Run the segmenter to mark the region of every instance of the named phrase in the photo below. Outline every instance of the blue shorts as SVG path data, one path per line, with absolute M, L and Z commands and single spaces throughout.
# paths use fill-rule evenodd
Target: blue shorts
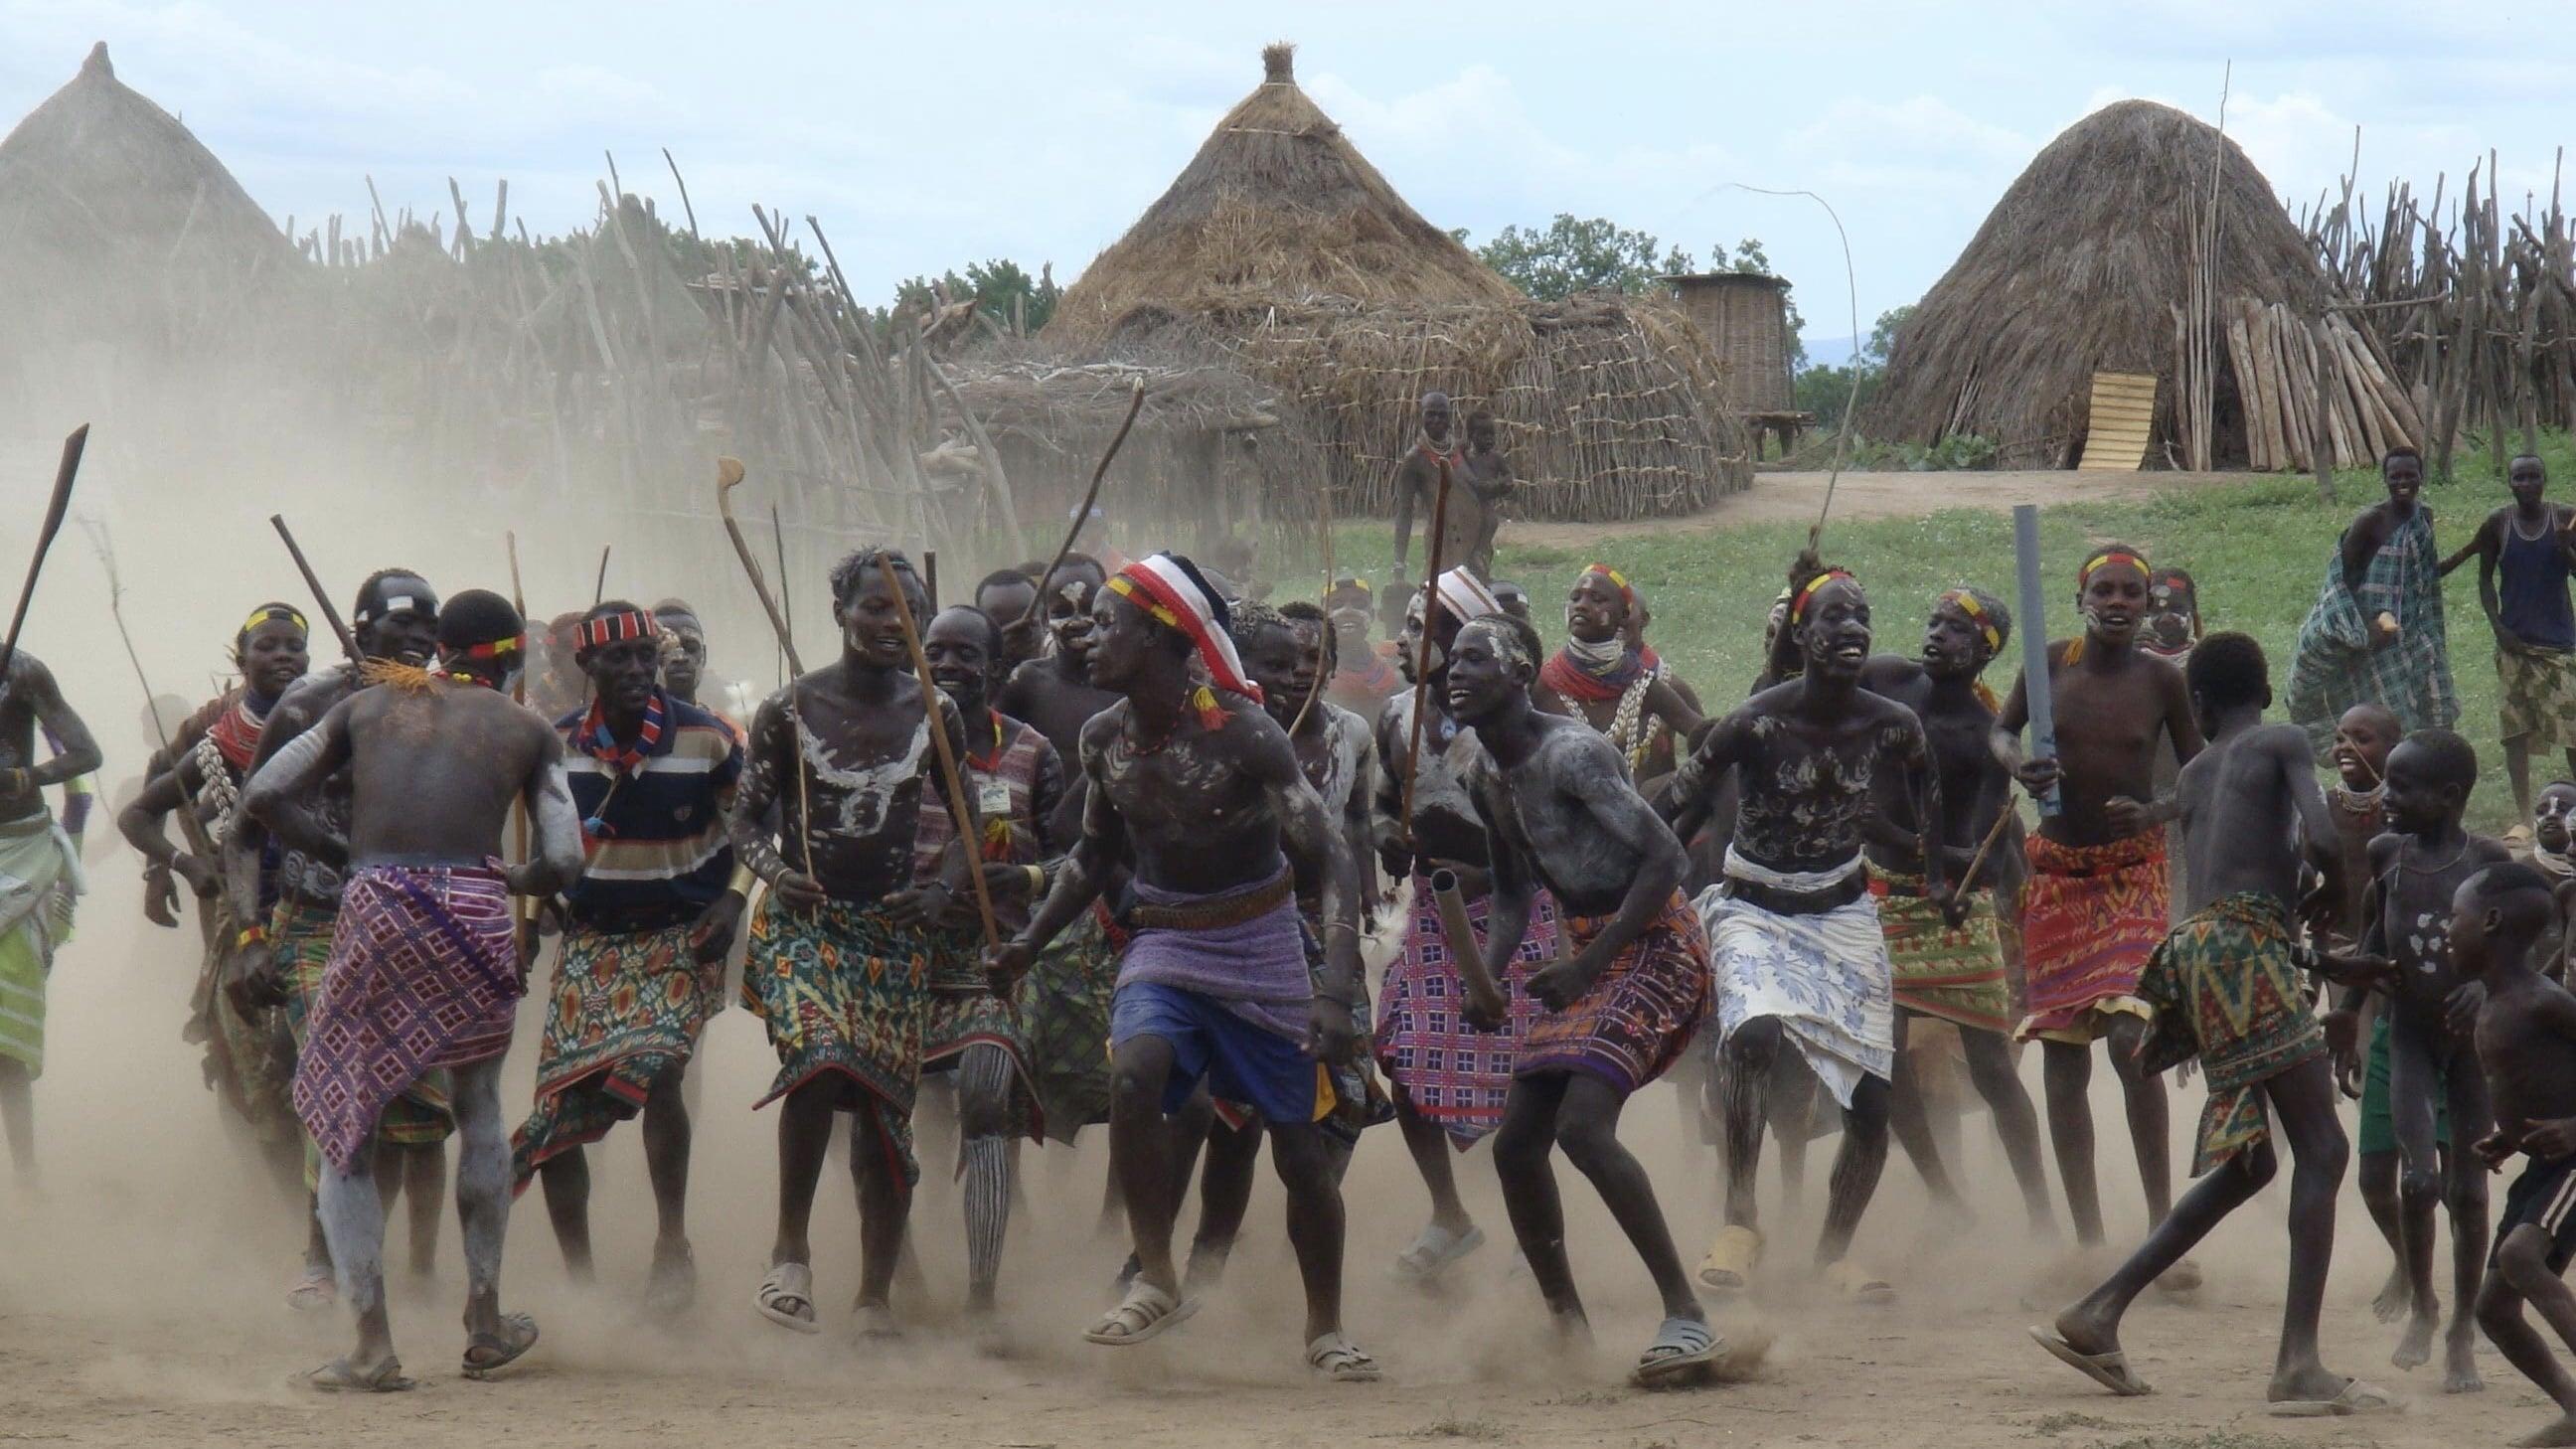
M 1117 987 L 1111 1013 L 1112 1048 L 1140 1036 L 1162 1038 L 1173 1051 L 1173 1065 L 1162 1096 L 1165 1113 L 1177 1112 L 1204 1078 L 1216 1098 L 1248 1104 L 1265 1123 L 1308 1123 L 1317 1120 L 1319 1099 L 1319 1062 L 1306 1055 L 1299 1044 L 1240 1017 L 1215 998 L 1157 982 L 1135 981 Z

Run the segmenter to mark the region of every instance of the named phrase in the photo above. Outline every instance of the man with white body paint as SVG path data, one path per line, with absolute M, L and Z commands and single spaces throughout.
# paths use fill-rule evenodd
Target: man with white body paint
M 873 549 L 846 557 L 833 569 L 834 617 L 843 634 L 840 660 L 793 681 L 761 706 L 754 719 L 730 830 L 737 859 L 771 888 L 751 919 L 745 1003 L 764 1023 L 782 1066 L 762 1104 L 779 1101 L 780 1207 L 770 1269 L 753 1304 L 768 1320 L 800 1333 L 818 1332 L 808 1231 L 812 1206 L 837 1112 L 853 1113 L 851 1165 L 862 1212 L 860 1327 L 873 1338 L 897 1332 L 888 1300 L 916 1177 L 910 1125 L 920 1074 L 932 952 L 940 924 L 967 894 L 968 842 L 984 838 L 973 787 L 964 790 L 970 820 L 953 836 L 936 878 L 916 888 L 913 852 L 924 791 L 944 791 L 931 728 L 947 730 L 953 760 L 969 757 L 958 710 L 912 672 L 896 587 L 915 621 L 930 618 L 928 594 L 904 554 Z
M 583 867 L 580 837 L 555 732 L 499 690 L 524 648 L 523 621 L 506 599 L 472 590 L 450 601 L 439 621 L 440 670 L 378 658 L 363 671 L 372 687 L 348 696 L 281 748 L 244 785 L 243 808 L 294 848 L 347 863 L 337 930 L 292 1091 L 296 1112 L 320 1150 L 319 1213 L 344 1296 L 358 1317 L 357 1348 L 308 1377 L 316 1389 L 378 1392 L 409 1388 L 392 1344 L 382 1279 L 383 1208 L 372 1173 L 374 1141 L 386 1105 L 425 1072 L 450 1069 L 461 1144 L 456 1189 L 469 1276 L 463 1373 L 477 1378 L 516 1360 L 536 1342 L 537 1326 L 526 1314 L 502 1315 L 497 1290 L 509 1201 L 509 1144 L 497 1088 L 523 978 L 515 954 L 510 896 L 550 894 L 573 883 Z M 518 867 L 501 867 L 502 830 L 511 806 L 523 801 L 536 827 L 537 855 Z M 324 787 L 346 768 L 350 807 L 345 840 L 334 833 Z

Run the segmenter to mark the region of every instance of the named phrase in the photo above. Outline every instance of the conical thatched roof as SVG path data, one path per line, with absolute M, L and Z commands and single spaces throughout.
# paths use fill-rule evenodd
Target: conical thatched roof
M 1051 337 L 1074 343 L 1094 341 L 1114 330 L 1141 306 L 1184 312 L 1221 312 L 1244 304 L 1327 296 L 1411 305 L 1504 304 L 1518 300 L 1515 290 L 1454 238 L 1418 214 L 1293 80 L 1293 45 L 1274 44 L 1263 51 L 1265 80 L 1224 117 L 1167 191 L 1064 294 L 1047 328 Z
M 2302 324 L 2317 321 L 2330 295 L 2323 272 L 2260 171 L 2236 144 L 2202 121 L 2162 104 L 2133 99 L 2106 106 L 2060 133 L 2012 184 L 1957 261 L 1925 296 L 1894 341 L 1885 382 L 1869 406 L 1861 430 L 1882 442 L 1932 442 L 1951 433 L 1978 434 L 1998 444 L 2003 466 L 2056 466 L 2071 462 L 2085 437 L 2092 376 L 2097 370 L 2157 374 L 2159 403 L 2149 458 L 2160 462 L 2174 428 L 2178 356 L 2176 308 L 2188 306 L 2191 221 L 2207 212 L 2216 164 L 2217 240 L 2213 286 L 2222 332 L 2233 308 L 2282 306 Z M 2219 461 L 2246 463 L 2245 414 L 2235 395 L 2222 337 L 2217 425 Z
M 0 143 L 0 287 L 15 295 L 65 306 L 130 298 L 172 282 L 184 290 L 247 288 L 275 279 L 298 261 L 285 236 L 219 161 L 176 118 L 116 79 L 104 42 L 99 43 L 70 82 L 25 117 Z

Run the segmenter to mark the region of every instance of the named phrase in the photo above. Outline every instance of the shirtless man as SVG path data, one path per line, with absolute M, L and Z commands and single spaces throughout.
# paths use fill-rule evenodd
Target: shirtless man
M 2507 864 L 2483 871 L 2463 884 L 2455 900 L 2451 939 L 2460 972 L 2485 987 L 2473 1034 L 2481 1072 L 2489 1084 L 2498 1122 L 2495 1131 L 2474 1146 L 2489 1171 L 2499 1170 L 2518 1153 L 2526 1157 L 2497 1226 L 2494 1256 L 2477 1304 L 2478 1323 L 2509 1362 L 2556 1402 L 2561 1416 L 2545 1428 L 2515 1441 L 2516 1445 L 2576 1446 L 2576 1382 L 2522 1315 L 2526 1301 L 2536 1307 L 2563 1343 L 2576 1350 L 2576 1297 L 2560 1278 L 2576 1254 L 2576 1218 L 2563 1201 L 2569 1176 L 2576 1171 L 2576 998 L 2532 968 L 2554 919 L 2552 882 L 2531 868 Z
M 898 1334 L 888 1297 L 918 1172 L 911 1145 L 933 929 L 968 887 L 966 850 L 951 849 L 939 880 L 916 887 L 913 855 L 923 792 L 941 789 L 930 729 L 949 731 L 952 758 L 964 759 L 967 745 L 956 710 L 935 693 L 926 699 L 914 673 L 892 588 L 901 587 L 915 619 L 929 615 L 928 595 L 904 554 L 869 549 L 845 557 L 830 573 L 841 656 L 765 700 L 753 721 L 746 771 L 729 827 L 736 857 L 771 888 L 752 916 L 745 1003 L 764 1023 L 782 1065 L 760 1106 L 779 1101 L 780 1206 L 770 1268 L 754 1299 L 766 1319 L 797 1332 L 818 1333 L 808 1226 L 837 1111 L 855 1113 L 851 1166 L 861 1205 L 862 1284 L 856 1309 L 863 1333 L 875 1338 Z M 981 839 L 980 812 L 960 837 Z
M 1395 576 L 1420 577 L 1407 571 L 1416 511 L 1426 526 L 1426 549 L 1435 548 L 1427 535 L 1428 526 L 1439 508 L 1440 478 L 1444 465 L 1451 482 L 1434 555 L 1443 570 L 1464 566 L 1481 580 L 1490 573 L 1490 557 L 1478 568 L 1474 556 L 1477 540 L 1485 534 L 1488 508 L 1467 477 L 1465 454 L 1453 436 L 1454 409 L 1448 395 L 1436 391 L 1425 394 L 1421 401 L 1419 432 L 1397 466 L 1395 484 Z
M 1301 772 L 1317 793 L 1338 836 L 1335 847 L 1357 863 L 1370 860 L 1375 749 L 1367 723 L 1321 698 L 1321 682 L 1332 672 L 1333 636 L 1319 606 L 1295 600 L 1274 611 L 1262 605 L 1237 602 L 1230 611 L 1230 632 L 1248 679 L 1261 689 L 1265 708 L 1288 734 Z M 1204 1130 L 1208 1164 L 1201 1180 L 1201 1210 L 1184 1277 L 1185 1291 L 1200 1292 L 1220 1279 L 1248 1206 L 1261 1136 L 1260 1120 L 1227 1103 Z M 1335 1110 L 1323 1123 L 1337 1177 L 1346 1169 L 1361 1130 L 1394 1114 L 1368 1062 L 1356 1059 L 1334 1065 Z M 1305 894 L 1298 903 L 1308 929 L 1320 940 L 1324 929 L 1320 900 Z M 1361 995 L 1354 1006 L 1355 1036 L 1364 1043 L 1370 1039 L 1367 1001 Z M 1176 1141 L 1177 1171 L 1185 1181 L 1198 1144 L 1194 1141 Z M 1194 1121 L 1185 1111 L 1174 1124 Z
M 36 1180 L 32 1084 L 43 1068 L 46 983 L 64 923 L 49 909 L 61 883 L 79 891 L 81 876 L 74 846 L 47 806 L 41 790 L 98 770 L 102 758 L 85 723 L 64 699 L 48 667 L 22 648 L 9 655 L 0 675 L 0 1127 L 8 1139 L 13 1165 L 22 1183 Z M 40 726 L 63 746 L 45 763 L 35 763 L 35 735 Z
M 299 1054 L 310 1039 L 310 1020 L 333 951 L 343 879 L 339 852 L 317 856 L 290 839 L 279 839 L 273 871 L 274 911 L 265 910 L 261 884 L 271 833 L 260 819 L 240 811 L 222 845 L 225 885 L 234 918 L 248 922 L 238 946 L 273 957 L 273 970 L 250 967 L 259 988 L 245 992 L 246 1005 L 274 991 L 280 995 Z M 282 694 L 265 719 L 247 774 L 254 772 L 317 723 L 338 703 L 367 687 L 366 662 L 424 669 L 438 656 L 437 594 L 417 572 L 396 567 L 375 572 L 359 586 L 350 629 L 363 659 L 308 673 Z M 410 1265 L 416 1277 L 431 1273 L 447 1176 L 446 1142 L 455 1125 L 443 1072 L 421 1076 L 386 1109 L 375 1131 L 378 1182 L 388 1201 L 409 1194 Z M 288 1295 L 290 1306 L 309 1311 L 329 1306 L 336 1278 L 319 1215 L 311 1215 L 303 1273 Z M 345 841 L 349 826 L 349 781 L 345 773 L 324 783 L 315 806 L 328 820 L 320 838 Z M 305 1184 L 318 1192 L 322 1159 L 308 1135 L 305 1153 Z
M 1903 847 L 1923 864 L 1923 891 L 1954 923 L 1960 917 L 1947 885 L 1947 859 L 1934 834 L 1949 819 L 1923 727 L 1909 708 L 1860 687 L 1872 640 L 1869 602 L 1857 579 L 1829 568 L 1795 589 L 1787 624 L 1804 662 L 1798 677 L 1755 695 L 1705 734 L 1673 779 L 1669 806 L 1681 837 L 1694 835 L 1714 804 L 1715 782 L 1733 769 L 1741 798 L 1722 878 L 1696 901 L 1710 940 L 1717 1003 L 1714 1039 L 1723 1081 L 1726 1145 L 1725 1225 L 1699 1269 L 1700 1282 L 1721 1291 L 1742 1292 L 1760 1256 L 1755 1187 L 1774 1066 L 1784 1047 L 1798 1052 L 1842 1109 L 1844 1129 L 1814 1262 L 1833 1289 L 1855 1302 L 1888 1302 L 1893 1286 L 1847 1262 L 1848 1247 L 1885 1163 L 1894 1043 L 1892 980 L 1888 949 L 1863 860 L 1863 844 L 1880 822 L 1874 798 L 1883 780 L 1895 783 L 1912 803 Z
M 1456 1189 L 1454 1156 L 1500 1127 L 1512 1087 L 1515 1052 L 1543 1009 L 1528 989 L 1528 975 L 1556 955 L 1557 911 L 1551 896 L 1536 894 L 1511 967 L 1495 977 L 1510 1005 L 1502 1023 L 1468 1021 L 1459 955 L 1473 945 L 1453 942 L 1432 886 L 1444 873 L 1454 879 L 1470 924 L 1482 929 L 1490 914 L 1492 884 L 1484 824 L 1463 784 L 1467 767 L 1484 751 L 1448 710 L 1448 658 L 1465 623 L 1494 611 L 1491 595 L 1462 567 L 1442 575 L 1429 609 L 1419 595 L 1407 612 L 1398 661 L 1409 675 L 1417 668 L 1429 631 L 1427 685 L 1391 697 L 1377 727 L 1376 839 L 1381 865 L 1392 880 L 1411 880 L 1412 893 L 1398 958 L 1387 966 L 1377 1013 L 1375 1046 L 1381 1067 L 1392 1083 L 1403 1137 L 1431 1196 L 1432 1218 L 1394 1264 L 1396 1278 L 1427 1289 L 1486 1240 Z M 1423 704 L 1417 777 L 1408 797 L 1406 781 L 1416 765 L 1413 724 L 1417 698 Z
M 2203 747 L 2180 669 L 2138 648 L 2139 628 L 2151 602 L 2148 565 L 2140 552 L 2116 542 L 2091 554 L 2077 572 L 2077 603 L 2085 625 L 2081 639 L 2048 643 L 2049 683 L 2055 705 L 2057 758 L 2023 759 L 2019 738 L 2029 719 L 2026 679 L 2018 681 L 1998 723 L 1994 748 L 2035 799 L 2057 792 L 2059 807 L 2024 844 L 2029 867 L 2022 926 L 2028 1011 L 2015 1036 L 2041 1042 L 2050 1131 L 2079 1243 L 2090 1246 L 2106 1238 L 2094 1167 L 2094 1132 L 2089 1100 L 2093 1041 L 2109 1038 L 2111 1063 L 2120 1080 L 2150 1224 L 2162 1223 L 2170 1208 L 2169 1111 L 2162 1079 L 2138 1066 L 2149 1014 L 2134 992 L 2138 974 L 2171 925 L 2164 808 L 2153 804 L 2158 740 L 2166 737 L 2185 766 Z M 2198 1268 L 2185 1259 L 2166 1280 L 2173 1292 L 2198 1286 Z
M 1518 488 L 1508 455 L 1501 450 L 1498 439 L 1498 422 L 1490 410 L 1480 408 L 1470 413 L 1465 423 L 1466 446 L 1463 475 L 1458 480 L 1471 492 L 1477 506 L 1477 528 L 1466 554 L 1455 561 L 1469 567 L 1481 578 L 1490 577 L 1503 508 Z M 1460 502 L 1453 485 L 1452 509 Z
M 2468 1152 L 2441 1153 L 2436 1136 L 2437 1112 L 2446 1106 L 2453 1142 L 2477 1143 L 2493 1124 L 2486 1087 L 2465 1028 L 2482 988 L 2463 983 L 2450 951 L 2451 902 L 2463 882 L 2484 868 L 2511 859 L 2501 843 L 2468 832 L 2461 821 L 2478 773 L 2475 752 L 2463 738 L 2445 729 L 2411 733 L 2388 758 L 2385 801 L 2388 831 L 2372 843 L 2370 861 L 2377 892 L 2365 952 L 2393 958 L 2396 968 L 2385 984 L 2390 1022 L 2390 1107 L 2400 1164 L 2400 1241 L 2411 1285 L 2412 1310 L 2392 1362 L 2408 1370 L 2429 1362 L 2440 1310 L 2433 1284 L 2436 1205 L 2448 1208 L 2456 1294 L 2444 1351 L 2446 1392 L 2475 1392 L 2481 1385 L 2474 1358 L 2474 1310 L 2488 1248 L 2488 1205 L 2484 1171 Z
M 2530 755 L 2534 745 L 2560 748 L 2576 772 L 2576 609 L 2569 597 L 2570 564 L 2576 564 L 2576 507 L 2547 501 L 2545 467 L 2539 457 L 2524 453 L 2510 461 L 2507 481 L 2514 501 L 2489 513 L 2466 548 L 2445 562 L 2444 573 L 2465 557 L 2477 558 L 2479 597 L 2494 637 L 2500 686 L 2501 740 L 2518 815 L 2529 816 L 2532 803 Z
M 1527 988 L 1546 1011 L 1521 1043 L 1494 1151 L 1515 1236 L 1561 1333 L 1589 1334 L 1566 1249 L 1564 1215 L 1549 1157 L 1558 1147 L 1595 1187 L 1653 1279 L 1665 1317 L 1633 1371 L 1641 1386 L 1669 1386 L 1704 1377 L 1725 1353 L 1689 1281 L 1643 1165 L 1617 1138 L 1617 1123 L 1627 1100 L 1681 1056 L 1708 1005 L 1707 944 L 1679 889 L 1685 863 L 1679 842 L 1628 782 L 1619 759 L 1597 732 L 1571 719 L 1539 712 L 1530 699 L 1540 648 L 1534 629 L 1497 611 L 1460 630 L 1445 683 L 1449 709 L 1483 747 L 1467 766 L 1466 787 L 1486 836 L 1494 884 L 1487 940 L 1460 944 L 1481 952 L 1484 970 L 1499 983 L 1513 966 L 1540 885 L 1562 904 L 1567 955 L 1528 975 Z
M 1068 554 L 1056 573 L 1043 616 L 1051 649 L 1018 665 L 992 702 L 1003 714 L 1036 726 L 1065 761 L 1076 757 L 1084 724 L 1119 697 L 1089 680 L 1088 662 L 1095 638 L 1093 608 L 1106 576 L 1098 562 L 1082 554 Z
M 972 602 L 1004 631 L 1004 653 L 992 666 L 996 682 L 1006 682 L 1019 665 L 1036 655 L 1041 638 L 1038 628 L 1016 626 L 1040 623 L 1044 617 L 1035 609 L 1037 584 L 1034 574 L 1044 569 L 1043 563 L 995 570 L 976 583 Z
M 1131 865 L 1136 896 L 1113 1019 L 1112 1168 L 1122 1182 L 1140 1270 L 1123 1300 L 1085 1336 L 1097 1345 L 1128 1346 L 1156 1337 L 1186 1316 L 1171 1248 L 1177 1196 L 1164 1119 L 1204 1079 L 1217 1097 L 1250 1103 L 1265 1124 L 1288 1201 L 1288 1229 L 1306 1291 L 1305 1363 L 1335 1381 L 1374 1381 L 1378 1365 L 1341 1330 L 1343 1206 L 1317 1119 L 1318 1064 L 1340 1061 L 1354 1048 L 1352 1013 L 1360 983 L 1357 862 L 1336 846 L 1334 831 L 1284 732 L 1265 711 L 1225 632 L 1226 606 L 1189 561 L 1161 553 L 1123 569 L 1095 604 L 1094 679 L 1123 698 L 1084 727 L 1081 760 L 1088 783 L 1083 831 L 1051 893 L 1025 931 L 987 958 L 1002 981 L 1025 971 L 1048 941 L 1093 903 L 1114 860 Z M 1320 989 L 1308 967 L 1291 877 L 1320 894 L 1326 964 Z M 1211 683 L 1193 682 L 1193 654 Z
M 1964 876 L 2011 805 L 2011 780 L 1990 748 L 1995 716 L 1978 679 L 2008 640 L 2012 617 L 2002 601 L 1979 589 L 1955 588 L 1938 597 L 1927 622 L 1920 661 L 1875 657 L 1863 671 L 1863 687 L 1912 709 L 1924 727 L 1946 810 L 1939 829 L 1945 876 L 1967 882 L 1964 925 L 1952 926 L 1924 887 L 1924 861 L 1906 845 L 1919 834 L 1911 796 L 1893 776 L 1877 780 L 1877 807 L 1889 829 L 1870 833 L 1867 850 L 1894 972 L 1895 1028 L 1891 1127 L 1938 1200 L 1956 1205 L 1957 1196 L 1935 1148 L 1922 1093 L 1907 1047 L 1908 1020 L 1924 1015 L 1957 1027 L 1969 1080 L 1991 1111 L 2034 1233 L 2055 1236 L 2034 1108 L 2015 1068 L 2007 1038 L 2012 1000 L 1997 928 L 1998 901 L 2018 892 L 2018 853 L 1999 837 L 1970 882 Z
M 473 650 L 524 638 L 519 614 L 499 596 L 475 591 L 452 600 L 437 629 L 442 661 L 457 678 L 382 659 L 367 670 L 373 687 L 348 694 L 271 756 L 244 786 L 243 809 L 307 856 L 346 864 L 339 928 L 295 1080 L 294 1105 L 323 1158 L 318 1211 L 359 1334 L 353 1351 L 308 1376 L 315 1389 L 378 1392 L 409 1388 L 391 1339 L 381 1260 L 385 1207 L 374 1182 L 372 1141 L 385 1107 L 412 1080 L 432 1069 L 450 1070 L 461 1143 L 456 1189 L 469 1278 L 463 1374 L 480 1378 L 523 1356 L 538 1337 L 532 1318 L 500 1312 L 498 1286 L 509 1203 L 509 1140 L 500 1109 L 499 1078 L 525 976 L 515 957 L 510 896 L 550 894 L 571 885 L 583 869 L 580 838 L 556 736 L 543 721 L 470 676 Z M 536 830 L 536 858 L 506 871 L 494 868 L 512 804 L 523 803 Z M 348 834 L 341 838 L 328 798 L 344 771 L 349 784 Z
M 1677 740 L 1687 740 L 1700 723 L 1699 710 L 1685 701 L 1652 651 L 1628 635 L 1636 596 L 1623 575 L 1605 563 L 1587 565 L 1569 592 L 1565 612 L 1567 643 L 1542 666 L 1536 697 L 1543 711 L 1578 715 L 1608 738 L 1628 764 L 1633 780 L 1650 783 L 1672 772 Z
M 2299 943 L 2295 911 L 2303 859 L 2333 850 L 2333 825 L 2315 778 L 2305 734 L 2296 726 L 2263 722 L 2272 694 L 2261 648 L 2244 634 L 2222 633 L 2205 637 L 2190 654 L 2187 683 L 2208 747 L 2183 768 L 2177 783 L 2180 817 L 2187 834 L 2189 916 L 2157 948 L 2136 989 L 2153 1010 L 2143 1069 L 2152 1073 L 2197 1057 L 2207 1072 L 2209 1095 L 2198 1129 L 2192 1174 L 2202 1178 L 2127 1261 L 2089 1295 L 2031 1334 L 2051 1354 L 2118 1395 L 2147 1393 L 2118 1342 L 2122 1317 L 2138 1295 L 2276 1175 L 2277 1165 L 2266 1108 L 2290 1147 L 2293 1171 L 2289 1210 L 2287 1307 L 2267 1398 L 2277 1416 L 2306 1417 L 2384 1411 L 2396 1405 L 2383 1391 L 2327 1371 L 2319 1360 L 2318 1331 L 2334 1233 L 2335 1200 L 2348 1158 L 2326 1046 L 2308 1007 L 2305 967 L 2366 981 L 2386 963 L 2326 958 Z
M 651 616 L 658 630 L 661 686 L 674 701 L 704 709 L 722 719 L 739 735 L 741 727 L 727 716 L 726 686 L 708 678 L 709 653 L 704 625 L 692 607 L 683 601 L 672 597 L 655 604 Z M 715 699 L 702 698 L 710 683 L 714 684 Z

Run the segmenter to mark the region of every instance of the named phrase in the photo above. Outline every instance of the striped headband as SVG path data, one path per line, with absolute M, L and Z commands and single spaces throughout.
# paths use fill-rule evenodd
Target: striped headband
M 1438 603 L 1462 624 L 1485 614 L 1501 612 L 1501 605 L 1489 588 L 1468 569 L 1462 566 L 1443 573 L 1435 580 L 1435 595 Z
M 2092 575 L 2103 567 L 2123 564 L 2135 568 L 2144 576 L 2150 572 L 2147 562 L 2136 554 L 2120 548 L 2109 548 L 2096 553 L 2085 561 L 2078 571 L 2079 591 L 2087 586 Z
M 467 659 L 486 659 L 519 653 L 524 649 L 526 637 L 524 632 L 510 637 L 486 642 L 451 651 L 457 657 Z
M 1814 595 L 1827 584 L 1836 580 L 1858 582 L 1852 574 L 1840 568 L 1831 568 L 1815 576 L 1797 591 L 1791 604 L 1790 621 L 1793 626 L 1801 623 Z
M 284 621 L 292 623 L 299 631 L 309 632 L 309 626 L 304 616 L 290 607 L 273 603 L 263 605 L 253 611 L 245 620 L 237 631 L 237 635 L 246 635 L 265 623 L 273 621 Z
M 1578 578 L 1593 576 L 1602 577 L 1618 589 L 1624 601 L 1633 609 L 1636 601 L 1635 591 L 1627 579 L 1616 569 L 1606 563 L 1594 562 L 1586 566 Z
M 2000 650 L 2001 634 L 1973 593 L 1964 588 L 1953 588 L 1942 595 L 1939 602 L 1956 608 L 1978 626 L 1988 645 L 1990 653 Z
M 1224 603 L 1190 562 L 1165 551 L 1128 565 L 1106 581 L 1108 589 L 1143 610 L 1150 618 L 1189 637 L 1215 686 L 1260 704 L 1264 693 L 1247 677 L 1226 627 L 1227 613 Z M 1220 728 L 1225 717 L 1211 696 L 1192 700 L 1208 729 Z
M 583 654 L 605 645 L 658 636 L 661 630 L 652 615 L 637 610 L 622 610 L 581 621 L 574 626 L 575 653 Z

